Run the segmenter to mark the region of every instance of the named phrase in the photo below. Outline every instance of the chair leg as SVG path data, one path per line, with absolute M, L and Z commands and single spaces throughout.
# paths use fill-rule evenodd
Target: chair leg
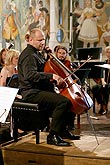
M 14 118 L 13 121 L 14 124 L 13 129 L 13 137 L 15 142 L 19 141 L 18 140 L 18 118 Z
M 79 130 L 80 128 L 80 114 L 78 114 L 77 117 L 77 126 Z
M 97 113 L 95 111 L 95 97 L 93 95 L 93 114 Z
M 35 130 L 36 140 L 36 144 L 39 144 L 40 142 L 39 138 L 40 140 L 40 130 L 38 129 Z
M 13 136 L 13 122 L 12 111 L 12 107 L 10 110 L 10 132 L 12 138 Z

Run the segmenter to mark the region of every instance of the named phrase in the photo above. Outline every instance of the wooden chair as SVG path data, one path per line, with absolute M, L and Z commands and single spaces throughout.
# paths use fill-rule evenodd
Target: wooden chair
M 40 129 L 41 131 L 47 126 L 48 122 L 48 118 L 46 113 L 45 110 L 39 110 L 38 105 L 39 104 L 33 104 L 15 101 L 14 102 L 12 106 L 12 110 L 13 126 L 13 137 L 16 142 L 18 139 L 18 128 L 24 131 L 34 131 L 36 136 L 36 144 L 39 144 L 40 140 Z
M 24 131 L 34 131 L 36 136 L 36 144 L 38 144 L 40 140 L 39 137 L 40 130 L 42 130 L 47 126 L 48 122 L 48 118 L 47 111 L 39 109 L 39 108 L 38 104 L 25 103 L 22 99 L 15 98 L 15 100 L 12 106 L 12 117 L 13 133 L 13 137 L 16 142 L 18 139 L 18 129 L 20 129 Z M 18 74 L 14 74 L 10 79 L 7 85 L 9 87 L 18 88 Z

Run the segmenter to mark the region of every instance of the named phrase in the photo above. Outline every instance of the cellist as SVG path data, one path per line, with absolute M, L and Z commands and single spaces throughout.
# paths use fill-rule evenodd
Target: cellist
M 47 144 L 51 144 L 59 146 L 70 146 L 70 143 L 62 139 L 66 137 L 68 139 L 76 140 L 80 139 L 80 136 L 76 136 L 72 134 L 69 130 L 66 129 L 66 125 L 68 124 L 69 118 L 73 112 L 72 113 L 70 109 L 71 107 L 71 101 L 66 97 L 56 93 L 52 90 L 52 87 L 50 91 L 50 85 L 51 87 L 53 86 L 49 84 L 52 84 L 51 79 L 56 80 L 57 84 L 62 81 L 63 81 L 61 77 L 57 75 L 52 73 L 48 73 L 44 72 L 44 67 L 46 62 L 44 58 L 41 53 L 45 47 L 45 36 L 43 32 L 39 29 L 38 28 L 34 28 L 29 32 L 28 37 L 28 43 L 25 49 L 21 52 L 18 63 L 18 68 L 19 86 L 21 93 L 22 96 L 24 101 L 32 103 L 38 103 L 39 105 L 39 110 L 40 110 L 44 109 L 47 113 L 50 118 L 51 115 L 52 119 L 50 127 L 49 134 L 47 137 Z

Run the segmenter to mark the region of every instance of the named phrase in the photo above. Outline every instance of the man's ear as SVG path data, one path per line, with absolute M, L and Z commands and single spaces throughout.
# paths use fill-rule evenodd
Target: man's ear
M 25 35 L 25 39 L 28 43 L 29 41 L 30 35 L 28 34 Z

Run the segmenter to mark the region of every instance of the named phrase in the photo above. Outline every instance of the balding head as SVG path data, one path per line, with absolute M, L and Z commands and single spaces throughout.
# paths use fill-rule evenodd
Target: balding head
M 30 37 L 32 37 L 32 38 L 40 35 L 44 36 L 44 35 L 43 31 L 38 28 L 32 28 L 34 29 L 30 30 Z
M 39 28 L 36 28 L 32 29 L 29 33 L 28 35 L 27 33 L 27 36 L 28 40 L 27 40 L 29 44 L 36 48 L 36 49 L 40 50 L 40 51 L 44 49 L 45 45 L 45 36 L 42 30 L 38 29 Z

